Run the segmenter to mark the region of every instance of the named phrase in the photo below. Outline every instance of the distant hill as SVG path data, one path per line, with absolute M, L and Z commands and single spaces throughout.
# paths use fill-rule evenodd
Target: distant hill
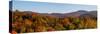
M 83 17 L 89 16 L 89 17 L 97 20 L 97 11 L 90 11 L 90 12 L 80 15 L 81 19 Z
M 91 11 L 87 13 L 90 14 L 96 17 L 97 17 L 97 11 Z
M 91 15 L 95 17 L 97 17 L 97 11 L 91 11 L 79 10 L 79 11 L 68 13 L 60 14 L 62 13 L 50 13 L 52 14 L 44 13 L 38 13 L 30 11 L 25 11 L 22 13 L 33 14 L 37 14 L 45 16 L 52 16 L 60 18 L 68 17 L 72 16 L 73 17 L 77 17 L 85 15 Z
M 45 13 L 39 13 L 42 15 L 51 16 L 60 17 L 61 18 L 73 16 L 71 17 L 77 17 L 88 14 L 93 16 L 97 17 L 97 11 L 90 11 L 80 10 L 75 12 L 69 13 L 63 13 L 65 14 L 57 13 L 53 13 L 49 14 L 47 13 L 43 14 Z
M 75 12 L 65 14 L 65 16 L 70 17 L 68 16 L 76 17 L 80 16 L 80 15 L 88 13 L 89 12 L 84 10 L 80 10 Z

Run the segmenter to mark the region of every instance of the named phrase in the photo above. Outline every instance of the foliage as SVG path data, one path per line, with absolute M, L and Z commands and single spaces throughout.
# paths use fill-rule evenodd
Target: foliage
M 15 32 L 19 33 L 30 32 L 38 32 L 51 31 L 65 30 L 79 29 L 92 28 L 96 28 L 97 26 L 97 22 L 96 24 L 97 20 L 96 20 L 90 16 L 78 17 L 79 18 L 75 17 L 68 17 L 62 18 L 58 18 L 51 16 L 46 16 L 34 13 L 30 14 L 30 13 L 21 12 L 17 10 L 14 12 L 13 11 L 13 15 L 11 16 L 13 16 L 12 21 L 12 25 L 11 23 L 12 27 L 12 31 Z

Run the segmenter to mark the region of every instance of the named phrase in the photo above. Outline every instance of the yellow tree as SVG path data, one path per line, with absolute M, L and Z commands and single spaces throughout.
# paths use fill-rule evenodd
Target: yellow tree
M 30 26 L 32 25 L 32 21 L 28 19 L 25 19 L 24 21 L 25 25 Z
M 70 22 L 68 18 L 64 18 L 61 20 L 61 24 L 66 25 L 70 24 Z
M 35 27 L 34 31 L 37 32 L 42 32 L 46 31 L 46 30 L 45 26 L 35 26 Z

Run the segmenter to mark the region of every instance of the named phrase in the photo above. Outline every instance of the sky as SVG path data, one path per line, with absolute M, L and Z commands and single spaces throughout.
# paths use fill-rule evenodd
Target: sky
M 89 11 L 93 10 L 97 10 L 97 6 L 95 5 L 85 5 L 73 4 L 69 4 L 55 3 L 50 3 L 44 2 L 40 2 L 26 1 L 13 1 L 13 10 L 17 10 L 15 9 L 22 11 L 31 11 L 41 13 L 67 13 L 76 11 L 81 10 L 85 10 Z

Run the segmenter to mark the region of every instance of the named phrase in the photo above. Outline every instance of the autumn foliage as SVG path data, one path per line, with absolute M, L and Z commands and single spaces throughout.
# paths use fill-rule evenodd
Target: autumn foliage
M 41 32 L 52 31 L 56 31 L 69 30 L 81 29 L 85 29 L 96 28 L 97 26 L 97 20 L 93 18 L 95 17 L 88 16 L 76 17 L 72 17 L 58 18 L 50 16 L 46 16 L 34 13 L 31 14 L 18 11 L 14 11 L 13 13 L 12 11 L 12 24 L 9 25 L 12 25 L 12 33 L 25 33 L 29 32 L 27 33 L 34 32 Z

